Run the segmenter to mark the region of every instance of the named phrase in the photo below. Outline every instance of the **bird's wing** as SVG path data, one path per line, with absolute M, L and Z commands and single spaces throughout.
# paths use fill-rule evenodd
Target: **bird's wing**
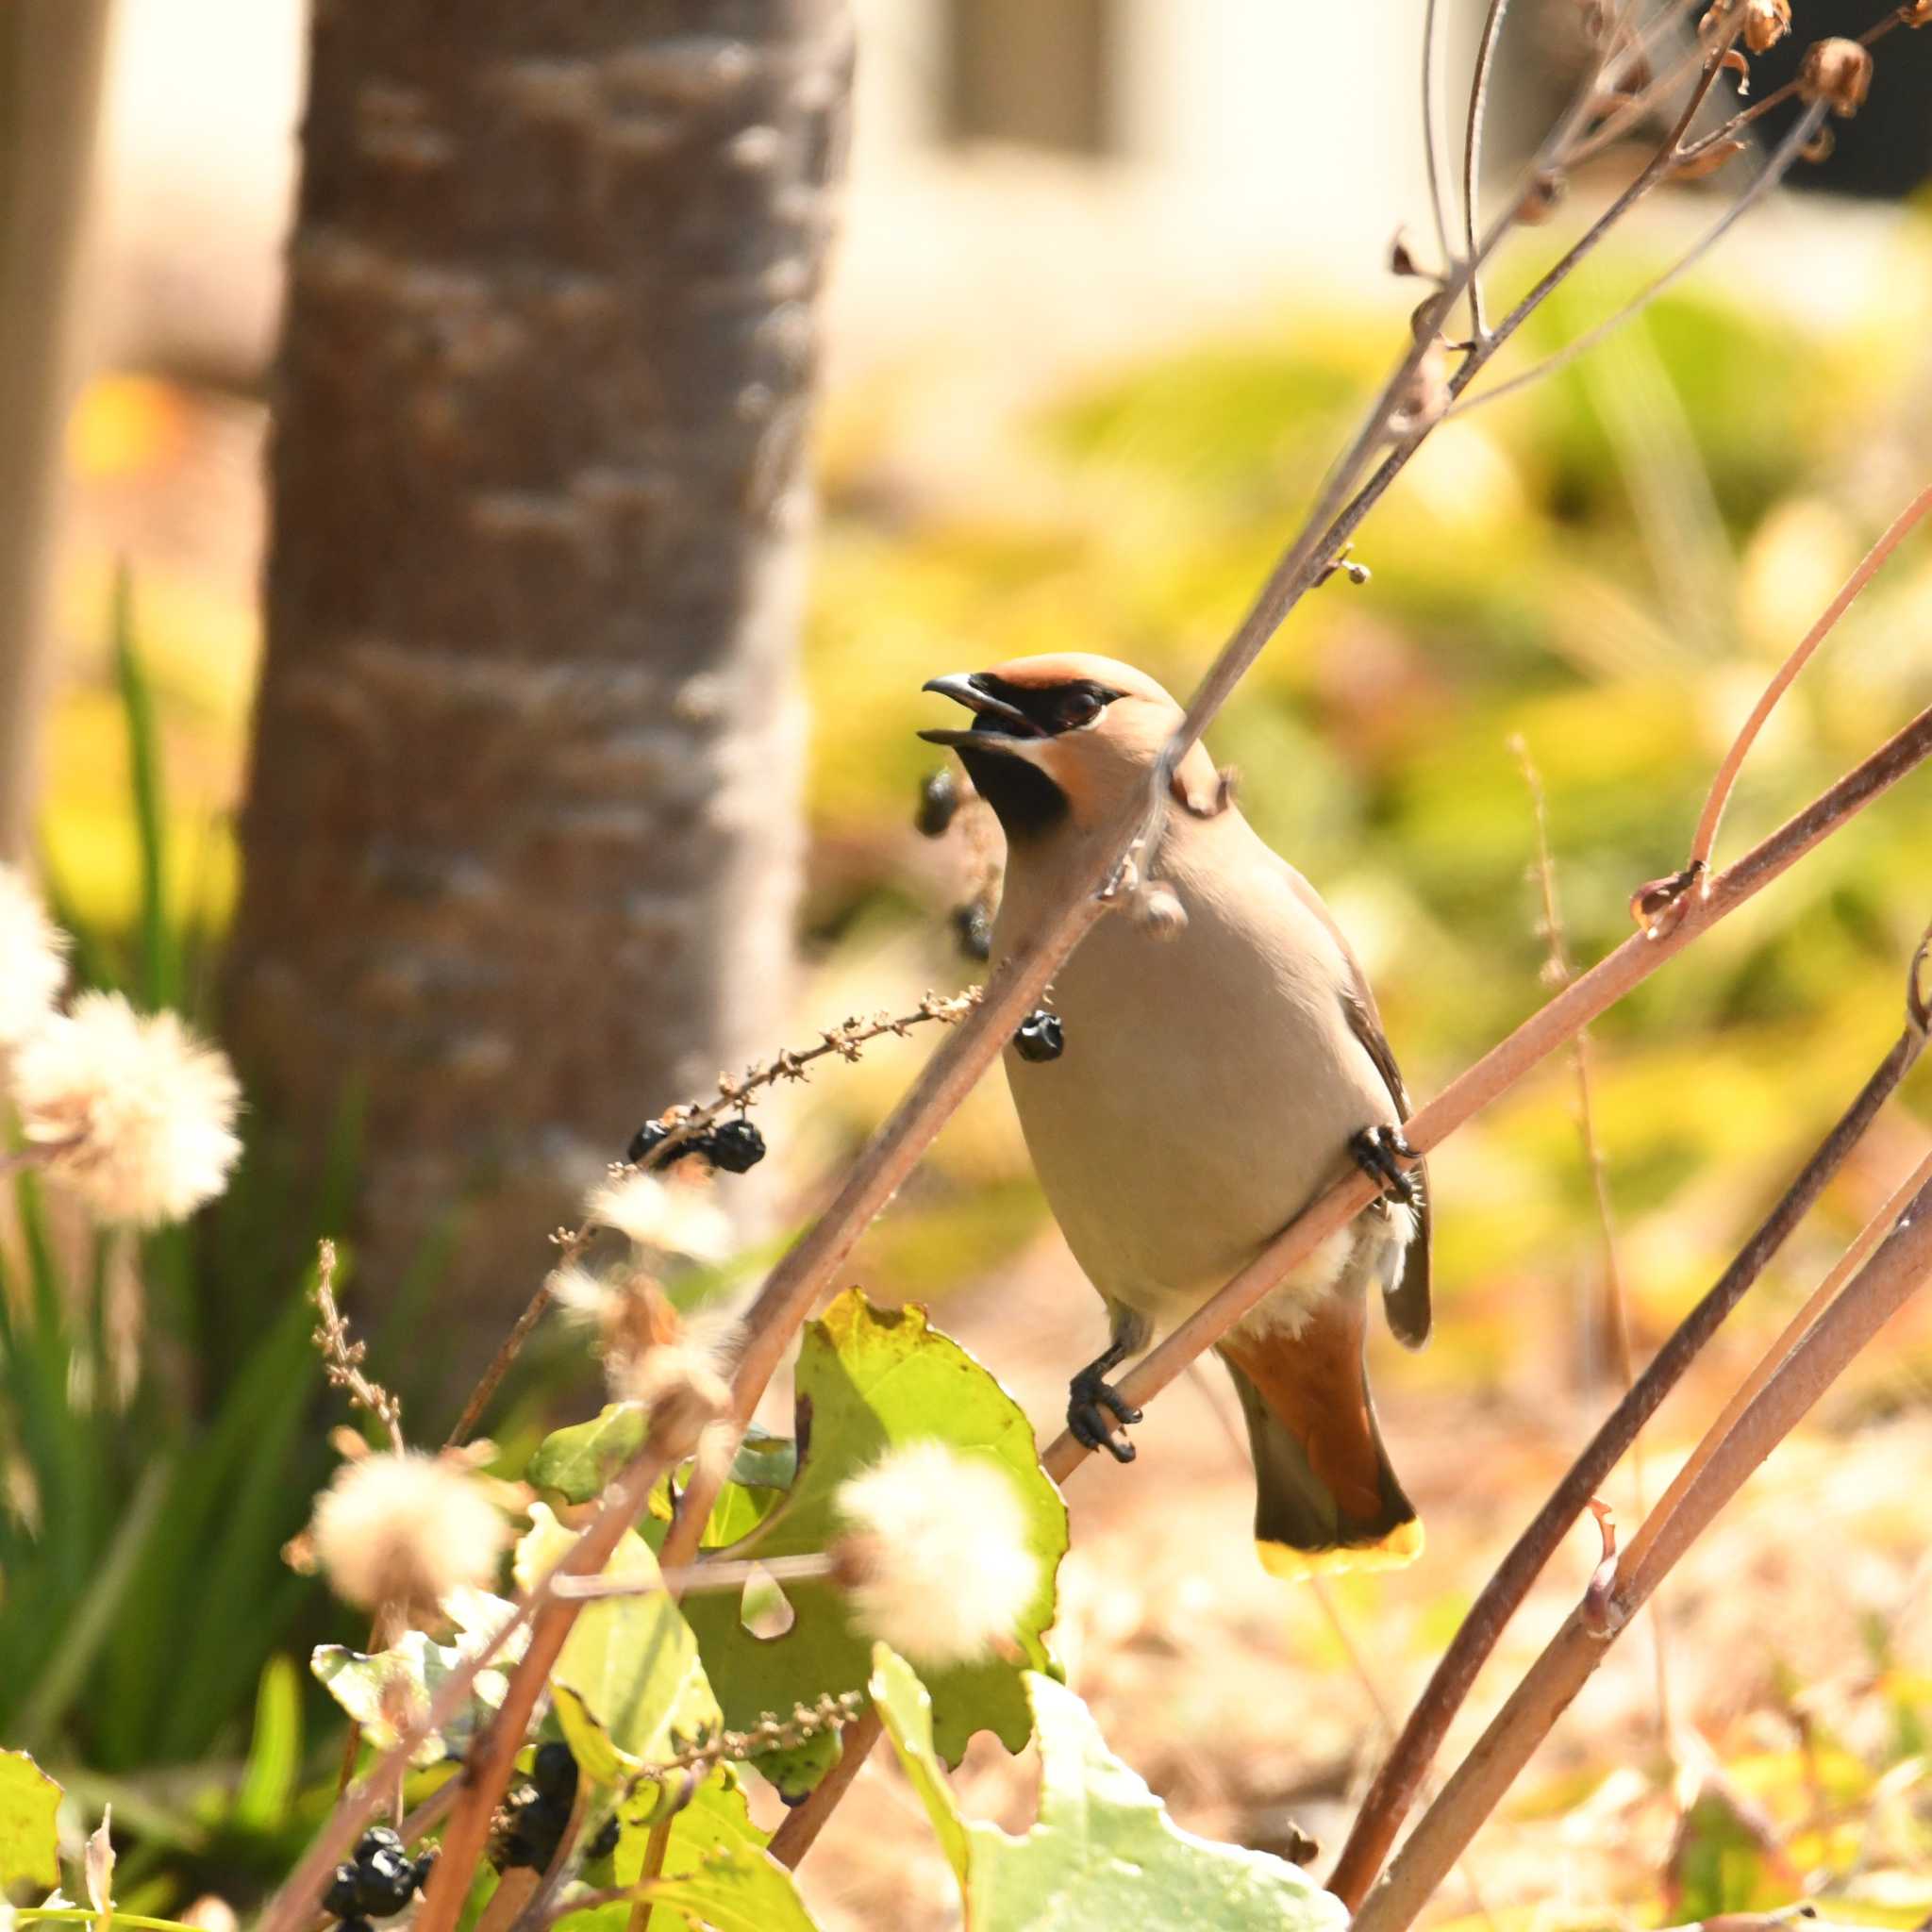
M 1392 1332 L 1407 1347 L 1418 1348 L 1427 1340 L 1431 1324 L 1430 1256 L 1432 1229 L 1430 1194 L 1424 1163 L 1419 1161 L 1412 1172 L 1418 1193 L 1415 1234 L 1404 1252 L 1401 1275 L 1385 1292 L 1385 1305 Z M 1406 1121 L 1411 1110 L 1406 1086 L 1358 968 L 1355 968 L 1351 984 L 1343 993 L 1343 1010 L 1349 1025 L 1385 1082 L 1400 1118 Z
M 1404 1079 L 1383 1029 L 1369 983 L 1348 941 L 1320 896 L 1296 869 L 1282 860 L 1282 868 L 1296 897 L 1332 938 L 1347 967 L 1342 1001 L 1346 1023 L 1382 1077 L 1401 1120 L 1407 1120 L 1412 1110 Z M 1401 1275 L 1384 1295 L 1391 1331 L 1407 1347 L 1419 1348 L 1427 1339 L 1431 1324 L 1430 1260 L 1432 1229 L 1429 1190 L 1424 1163 L 1418 1162 L 1413 1173 L 1420 1197 L 1415 1236 L 1406 1249 Z

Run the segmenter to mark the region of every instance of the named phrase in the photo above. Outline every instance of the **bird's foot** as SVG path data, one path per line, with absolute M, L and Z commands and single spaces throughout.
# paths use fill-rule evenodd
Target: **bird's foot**
M 1374 1125 L 1360 1129 L 1349 1141 L 1350 1154 L 1362 1171 L 1377 1183 L 1383 1193 L 1411 1208 L 1420 1207 L 1421 1197 L 1418 1182 L 1403 1164 L 1420 1158 L 1398 1128 Z
M 1070 1383 L 1067 1420 L 1070 1432 L 1089 1449 L 1107 1449 L 1119 1463 L 1134 1461 L 1137 1452 L 1123 1425 L 1141 1423 L 1143 1411 L 1128 1403 L 1117 1389 L 1105 1379 L 1098 1362 L 1076 1374 Z

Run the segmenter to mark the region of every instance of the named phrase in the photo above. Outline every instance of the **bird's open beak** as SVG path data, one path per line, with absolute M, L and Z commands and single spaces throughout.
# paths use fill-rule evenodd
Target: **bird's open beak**
M 1040 739 L 1045 735 L 1024 713 L 986 691 L 977 674 L 955 674 L 928 680 L 921 689 L 949 697 L 976 714 L 974 726 L 965 730 L 944 728 L 921 730 L 917 735 L 924 741 L 950 746 L 992 741 L 1009 742 L 1016 739 Z

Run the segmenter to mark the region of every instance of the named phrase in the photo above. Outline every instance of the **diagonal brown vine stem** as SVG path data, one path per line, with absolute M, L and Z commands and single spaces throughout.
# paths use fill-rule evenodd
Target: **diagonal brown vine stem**
M 1626 1557 L 1605 1620 L 1594 1624 L 1574 1610 L 1456 1773 L 1354 1919 L 1352 1932 L 1404 1932 L 1635 1612 L 1715 1516 L 1885 1323 L 1932 1275 L 1932 1184 L 1921 1188 L 1875 1254 L 1769 1376 L 1759 1393 L 1722 1436 L 1707 1437 L 1705 1463 L 1674 1506 L 1667 1500 L 1645 1522 Z
M 1886 1058 L 1720 1279 L 1692 1308 L 1605 1422 L 1493 1574 L 1436 1669 L 1365 1799 L 1328 1883 L 1351 1907 L 1359 1904 L 1374 1879 L 1457 1712 L 1500 1637 L 1541 1571 L 1641 1428 L 1774 1257 L 1922 1053 L 1927 1038 L 1917 976 L 1925 950 L 1923 942 L 1914 959 L 1907 1024 Z

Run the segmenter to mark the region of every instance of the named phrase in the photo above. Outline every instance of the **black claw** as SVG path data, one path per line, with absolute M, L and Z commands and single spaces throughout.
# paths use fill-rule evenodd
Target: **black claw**
M 1417 1182 L 1405 1164 L 1419 1158 L 1398 1127 L 1366 1126 L 1351 1138 L 1349 1144 L 1351 1154 L 1361 1170 L 1377 1182 L 1383 1192 L 1412 1208 L 1420 1207 L 1422 1198 Z
M 1133 1462 L 1137 1453 L 1123 1425 L 1141 1423 L 1143 1411 L 1127 1402 L 1117 1388 L 1105 1379 L 1106 1372 L 1120 1362 L 1128 1352 L 1125 1343 L 1119 1341 L 1073 1377 L 1069 1387 L 1068 1425 L 1074 1438 L 1090 1449 L 1106 1449 L 1120 1463 Z

